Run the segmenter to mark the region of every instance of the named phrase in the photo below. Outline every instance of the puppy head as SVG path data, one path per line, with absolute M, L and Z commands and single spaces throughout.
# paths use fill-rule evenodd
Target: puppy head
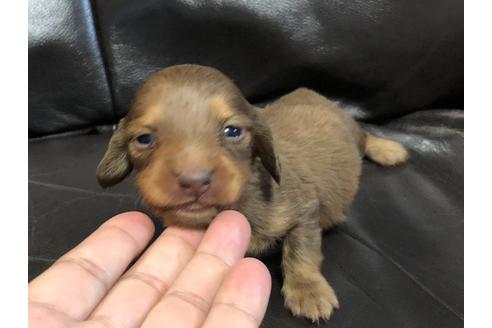
M 180 65 L 164 69 L 150 77 L 138 91 L 131 109 L 125 118 L 121 120 L 109 143 L 108 148 L 97 169 L 97 178 L 102 187 L 107 187 L 122 181 L 135 167 L 136 173 L 136 182 L 146 205 L 168 225 L 176 225 L 192 227 L 205 227 L 219 211 L 232 207 L 238 200 L 251 172 L 252 164 L 259 158 L 264 167 L 278 184 L 280 177 L 269 128 L 258 120 L 255 109 L 245 99 L 231 80 L 215 69 L 196 65 Z

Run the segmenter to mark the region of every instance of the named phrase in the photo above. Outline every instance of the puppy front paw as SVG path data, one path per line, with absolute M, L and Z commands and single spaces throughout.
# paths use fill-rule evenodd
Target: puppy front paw
M 283 284 L 282 291 L 284 298 L 285 306 L 290 309 L 294 316 L 303 316 L 314 322 L 319 322 L 320 319 L 328 320 L 330 317 L 334 309 L 338 309 L 339 305 L 337 298 L 334 291 L 322 275 L 320 273 L 318 277 L 306 279 L 306 278 L 288 282 Z

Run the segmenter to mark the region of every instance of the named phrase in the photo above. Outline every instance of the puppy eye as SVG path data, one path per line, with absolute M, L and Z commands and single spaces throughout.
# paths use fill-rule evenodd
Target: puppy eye
M 144 134 L 142 134 L 137 137 L 136 139 L 137 143 L 143 146 L 146 146 L 151 144 L 153 140 L 153 138 L 152 134 L 148 133 Z
M 226 138 L 235 139 L 237 140 L 238 139 L 242 137 L 243 133 L 242 129 L 240 127 L 229 125 L 231 126 L 226 126 L 223 131 L 223 133 Z

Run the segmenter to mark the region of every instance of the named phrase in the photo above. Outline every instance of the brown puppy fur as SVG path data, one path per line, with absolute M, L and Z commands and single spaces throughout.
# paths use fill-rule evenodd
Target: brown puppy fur
M 192 227 L 206 227 L 217 213 L 224 209 L 235 209 L 247 216 L 252 228 L 252 237 L 249 249 L 250 254 L 259 254 L 283 240 L 283 254 L 282 267 L 284 275 L 283 292 L 286 306 L 296 315 L 304 316 L 314 321 L 328 319 L 338 303 L 335 293 L 320 272 L 321 255 L 321 230 L 343 222 L 358 186 L 363 155 L 382 165 L 394 165 L 404 162 L 408 156 L 404 147 L 395 142 L 379 138 L 362 131 L 352 118 L 337 108 L 336 104 L 313 91 L 301 88 L 281 98 L 265 109 L 257 109 L 247 102 L 233 82 L 215 69 L 196 65 L 180 65 L 167 68 L 153 75 L 138 92 L 131 110 L 121 121 L 97 170 L 97 177 L 103 188 L 123 180 L 134 167 L 137 171 L 136 182 L 146 205 L 168 225 L 178 225 Z M 224 131 L 232 126 L 243 130 L 239 137 L 228 136 Z M 193 190 L 183 179 L 197 176 Z

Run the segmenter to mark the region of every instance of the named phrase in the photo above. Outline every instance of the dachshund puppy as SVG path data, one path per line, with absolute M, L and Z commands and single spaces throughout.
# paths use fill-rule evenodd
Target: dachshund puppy
M 408 155 L 404 147 L 398 143 L 376 137 L 362 130 L 350 116 L 337 108 L 336 104 L 313 91 L 301 88 L 283 97 L 264 109 L 259 109 L 250 104 L 231 80 L 215 69 L 196 65 L 179 65 L 164 69 L 151 76 L 138 91 L 130 111 L 120 122 L 97 169 L 98 182 L 105 188 L 123 180 L 135 168 L 137 185 L 146 206 L 168 225 L 205 228 L 218 213 L 225 209 L 234 209 L 243 213 L 249 220 L 252 228 L 252 237 L 248 252 L 254 256 L 282 242 L 283 293 L 286 305 L 294 315 L 306 317 L 314 321 L 328 319 L 338 303 L 335 293 L 320 271 L 322 230 L 343 222 L 358 187 L 363 155 L 384 166 L 396 165 L 405 161 Z

